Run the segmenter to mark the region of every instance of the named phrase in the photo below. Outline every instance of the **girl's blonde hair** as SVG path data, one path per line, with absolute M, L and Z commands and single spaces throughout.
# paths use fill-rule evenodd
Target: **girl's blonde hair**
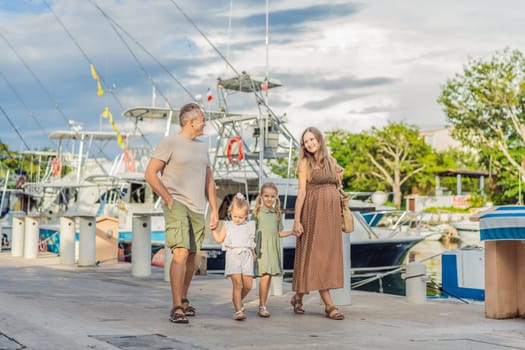
M 249 213 L 249 202 L 247 201 L 242 193 L 238 192 L 232 199 L 232 201 L 229 207 L 228 211 L 229 215 L 233 209 L 237 209 L 244 210 L 245 212 L 246 217 L 248 217 Z
M 262 195 L 265 189 L 272 189 L 276 192 L 277 196 L 274 208 L 276 213 L 276 219 L 279 220 L 281 215 L 280 202 L 280 200 L 278 196 L 278 190 L 276 185 L 272 182 L 267 182 L 262 185 L 259 193 L 256 199 L 256 203 L 253 212 L 254 217 L 258 217 L 257 216 L 263 204 L 262 197 Z
M 333 174 L 334 180 L 337 181 L 336 165 L 335 159 L 330 155 L 324 139 L 323 135 L 317 128 L 313 127 L 307 127 L 302 134 L 300 139 L 299 162 L 299 166 L 301 166 L 303 159 L 307 165 L 307 179 L 310 180 L 312 171 L 315 167 L 319 166 L 328 170 L 330 174 Z M 307 132 L 312 133 L 318 142 L 319 146 L 317 153 L 317 160 L 315 154 L 308 152 L 305 147 L 304 141 L 304 137 Z

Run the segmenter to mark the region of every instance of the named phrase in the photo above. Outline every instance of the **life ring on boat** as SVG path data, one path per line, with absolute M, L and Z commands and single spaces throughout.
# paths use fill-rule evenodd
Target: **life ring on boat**
M 39 252 L 46 252 L 48 251 L 48 247 L 47 240 L 44 240 L 39 242 Z
M 126 149 L 123 154 L 123 160 L 128 171 L 135 171 L 135 165 L 136 167 L 135 159 L 132 153 L 129 149 Z
M 51 167 L 52 174 L 55 176 L 59 176 L 62 170 L 62 166 L 60 158 L 56 157 L 52 162 Z
M 243 144 L 242 140 L 240 136 L 236 136 L 232 138 L 229 141 L 227 148 L 227 157 L 230 162 L 230 163 L 235 164 L 239 163 L 243 158 Z

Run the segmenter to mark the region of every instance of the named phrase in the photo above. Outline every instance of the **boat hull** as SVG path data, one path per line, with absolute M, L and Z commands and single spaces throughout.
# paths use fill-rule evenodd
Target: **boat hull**
M 351 268 L 367 268 L 391 266 L 397 266 L 402 264 L 407 255 L 409 250 L 416 244 L 422 240 L 422 238 L 408 238 L 396 240 L 380 240 L 361 242 L 352 242 L 351 247 Z M 225 264 L 225 253 L 216 247 L 208 247 L 204 246 L 202 250 L 208 253 L 207 266 L 208 271 L 223 271 Z M 283 250 L 283 266 L 285 271 L 292 271 L 294 266 L 295 247 L 285 247 Z

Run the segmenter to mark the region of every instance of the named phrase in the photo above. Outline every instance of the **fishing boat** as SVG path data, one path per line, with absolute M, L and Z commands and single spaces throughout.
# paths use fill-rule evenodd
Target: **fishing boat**
M 480 238 L 480 225 L 479 221 L 472 221 L 468 219 L 450 223 L 456 229 L 457 233 L 462 245 L 482 245 Z

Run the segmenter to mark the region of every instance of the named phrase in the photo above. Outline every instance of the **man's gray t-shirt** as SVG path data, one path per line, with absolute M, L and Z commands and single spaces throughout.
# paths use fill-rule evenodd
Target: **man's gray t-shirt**
M 191 210 L 198 213 L 204 213 L 206 202 L 205 190 L 206 172 L 207 167 L 210 167 L 210 162 L 208 150 L 208 145 L 199 140 L 189 140 L 183 137 L 179 134 L 175 134 L 166 137 L 161 141 L 151 156 L 166 163 L 166 165 L 162 173 L 161 179 L 171 196 L 176 200 L 184 204 Z

